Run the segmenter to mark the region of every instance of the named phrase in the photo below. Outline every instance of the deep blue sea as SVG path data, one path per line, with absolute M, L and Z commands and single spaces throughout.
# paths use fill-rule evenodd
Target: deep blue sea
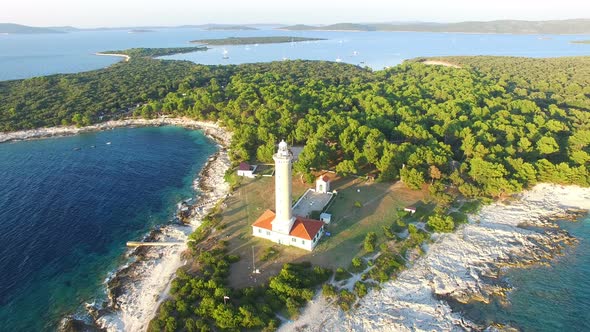
M 335 61 L 339 59 L 344 62 L 378 69 L 399 64 L 405 59 L 424 56 L 463 55 L 499 55 L 543 57 L 590 55 L 590 45 L 569 43 L 574 40 L 590 40 L 590 35 L 515 35 L 397 32 L 286 31 L 270 29 L 251 31 L 209 31 L 192 28 L 171 29 L 156 29 L 152 32 L 142 33 L 131 33 L 127 30 L 85 31 L 61 34 L 13 35 L 0 35 L 0 80 L 23 78 L 59 73 L 70 73 L 101 68 L 117 62 L 120 58 L 93 55 L 100 51 L 125 49 L 135 47 L 173 47 L 190 46 L 189 41 L 199 39 L 244 36 L 296 36 L 325 38 L 325 41 L 278 44 L 214 47 L 207 51 L 165 57 L 169 59 L 182 59 L 204 64 L 233 64 L 274 61 L 279 61 L 284 58 Z M 222 53 L 226 48 L 230 59 L 223 59 Z
M 0 144 L 0 331 L 51 331 L 65 313 L 75 313 L 83 303 L 104 296 L 104 279 L 124 261 L 125 241 L 141 239 L 154 225 L 168 223 L 172 219 L 178 202 L 195 196 L 191 181 L 216 149 L 215 145 L 200 132 L 173 127 L 150 128 L 118 129 L 69 137 Z

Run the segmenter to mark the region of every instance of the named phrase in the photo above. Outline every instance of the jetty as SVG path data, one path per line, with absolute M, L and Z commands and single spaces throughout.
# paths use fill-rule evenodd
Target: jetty
M 134 241 L 130 241 L 125 244 L 129 247 L 151 246 L 173 246 L 185 244 L 182 242 L 146 242 Z

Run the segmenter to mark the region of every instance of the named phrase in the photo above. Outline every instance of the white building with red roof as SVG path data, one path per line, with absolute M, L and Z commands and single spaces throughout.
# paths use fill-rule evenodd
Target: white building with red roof
M 275 211 L 267 210 L 252 224 L 253 236 L 264 238 L 283 245 L 289 245 L 312 251 L 325 231 L 325 223 L 321 221 L 306 218 L 298 216 L 293 216 L 291 185 L 291 181 L 292 155 L 289 150 L 286 142 L 282 141 L 279 145 L 278 152 L 272 157 L 275 161 Z
M 330 192 L 330 180 L 329 175 L 325 174 L 317 178 L 316 183 L 316 192 L 319 193 L 326 193 Z
M 241 162 L 238 167 L 237 174 L 239 176 L 254 178 L 254 173 L 257 167 L 256 165 L 251 165 L 247 164 L 249 163 Z

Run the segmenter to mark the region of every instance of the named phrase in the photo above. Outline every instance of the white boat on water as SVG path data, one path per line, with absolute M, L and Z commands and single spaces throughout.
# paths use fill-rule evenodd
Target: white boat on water
M 229 59 L 229 57 L 227 49 L 223 49 L 223 57 L 221 58 L 225 59 Z
M 340 57 L 338 57 L 334 60 L 339 63 L 343 61 L 342 60 Z
M 106 145 L 111 145 L 111 144 L 110 140 L 109 142 L 106 142 Z

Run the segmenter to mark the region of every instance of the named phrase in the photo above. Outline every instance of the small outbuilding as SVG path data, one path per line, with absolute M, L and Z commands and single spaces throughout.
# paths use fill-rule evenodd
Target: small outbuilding
M 249 165 L 248 163 L 242 162 L 241 162 L 238 168 L 237 175 L 250 178 L 254 178 L 254 173 L 256 169 L 257 165 Z
M 409 207 L 405 207 L 404 210 L 405 212 L 409 212 L 410 214 L 414 214 L 416 212 L 416 208 L 412 206 L 407 206 Z
M 325 174 L 321 176 L 316 180 L 316 193 L 328 193 L 330 190 L 330 178 L 326 175 Z
M 324 223 L 328 224 L 332 221 L 331 220 L 332 215 L 328 213 L 321 213 L 320 216 L 320 221 L 324 222 Z

